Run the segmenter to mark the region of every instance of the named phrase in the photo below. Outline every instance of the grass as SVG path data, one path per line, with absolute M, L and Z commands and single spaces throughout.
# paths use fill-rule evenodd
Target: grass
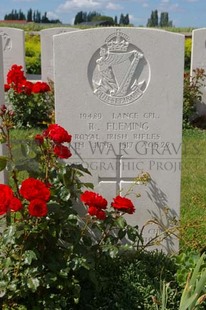
M 39 23 L 41 24 L 30 22 L 32 23 L 21 24 L 9 23 L 7 22 L 3 23 L 2 21 L 1 26 L 2 27 L 9 27 L 21 29 L 25 31 L 39 31 L 44 29 L 60 27 L 72 27 L 80 29 L 84 29 L 91 28 L 91 26 L 78 25 L 62 24 L 49 24 Z M 157 29 L 162 29 L 173 32 L 182 33 L 190 33 L 196 28 L 194 27 L 174 27 L 158 28 L 157 26 Z M 134 26 L 137 27 L 146 27 L 144 26 Z
M 182 249 L 190 247 L 202 250 L 206 247 L 205 237 L 206 233 L 206 132 L 198 130 L 186 130 L 183 135 L 182 167 L 181 192 L 181 227 L 182 225 L 181 234 L 181 247 Z
M 206 248 L 205 236 L 206 234 L 206 131 L 196 130 L 185 130 L 183 133 L 182 158 L 182 168 L 181 191 L 181 233 L 180 246 L 182 250 L 190 248 L 195 248 L 199 250 L 202 250 Z M 12 139 L 16 141 L 14 144 L 17 152 L 21 152 L 18 141 L 20 142 L 29 139 L 37 133 L 41 133 L 43 129 L 30 130 L 14 130 L 12 133 Z M 20 176 L 24 177 L 24 173 Z

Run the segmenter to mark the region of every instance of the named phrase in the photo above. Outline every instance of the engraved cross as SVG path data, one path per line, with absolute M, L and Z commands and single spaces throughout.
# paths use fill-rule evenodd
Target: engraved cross
M 112 177 L 102 177 L 98 176 L 98 183 L 104 182 L 111 183 L 116 183 L 116 195 L 119 195 L 121 191 L 121 182 L 124 181 L 132 181 L 134 182 L 135 177 L 122 177 L 122 169 L 121 171 L 122 163 L 122 155 L 117 155 L 116 158 L 116 176 Z

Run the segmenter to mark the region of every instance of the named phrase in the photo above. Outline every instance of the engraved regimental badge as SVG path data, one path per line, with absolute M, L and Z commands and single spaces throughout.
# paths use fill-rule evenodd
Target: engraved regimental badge
M 7 33 L 3 31 L 0 31 L 0 35 L 2 36 L 3 50 L 3 51 L 7 52 L 5 51 L 10 51 L 12 48 L 12 43 L 11 39 Z
M 143 52 L 134 45 L 129 42 L 129 36 L 118 30 L 105 39 L 105 44 L 96 51 L 92 57 L 88 68 L 88 72 L 92 73 L 92 78 L 89 78 L 90 85 L 95 95 L 102 101 L 111 105 L 121 106 L 130 104 L 142 96 L 148 86 L 149 76 L 149 66 L 144 56 Z

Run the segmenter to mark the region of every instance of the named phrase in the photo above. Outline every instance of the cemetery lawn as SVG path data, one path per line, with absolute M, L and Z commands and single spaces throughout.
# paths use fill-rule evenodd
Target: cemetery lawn
M 189 248 L 196 248 L 201 250 L 206 247 L 205 241 L 206 229 L 206 131 L 195 129 L 191 129 L 189 130 L 184 130 L 183 134 L 182 157 L 182 167 L 181 190 L 181 228 L 180 230 L 181 234 L 180 247 L 183 251 Z M 28 130 L 13 130 L 12 135 L 12 139 L 14 143 L 20 141 L 30 139 L 36 134 L 42 132 L 42 129 L 32 129 Z M 26 176 L 22 175 L 22 179 Z
M 181 192 L 181 238 L 180 245 L 182 250 L 190 248 L 197 248 L 202 250 L 206 248 L 205 240 L 206 230 L 206 131 L 202 131 L 197 129 L 185 130 L 183 133 L 182 162 Z

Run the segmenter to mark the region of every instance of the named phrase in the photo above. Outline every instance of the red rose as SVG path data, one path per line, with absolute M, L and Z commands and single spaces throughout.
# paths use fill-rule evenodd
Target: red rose
M 115 197 L 117 198 L 114 198 L 112 203 L 111 204 L 111 205 L 113 208 L 126 213 L 133 214 L 135 212 L 135 208 L 131 200 L 127 198 L 119 196 Z
M 34 84 L 33 85 L 32 92 L 35 93 L 41 93 L 45 92 L 50 91 L 50 87 L 49 86 L 46 82 L 41 82 L 39 81 Z
M 23 93 L 27 95 L 31 95 L 32 90 L 33 86 L 33 83 L 29 81 L 25 81 L 27 80 L 24 81 L 20 84 L 18 88 L 18 92 Z
M 106 215 L 105 211 L 104 211 L 93 206 L 90 206 L 88 209 L 88 214 L 92 215 L 90 216 L 95 216 L 99 219 L 101 220 L 105 220 L 106 216 Z
M 88 209 L 88 214 L 92 215 L 90 216 L 95 216 L 97 212 L 97 208 L 93 206 L 90 206 Z
M 47 205 L 46 205 L 45 201 L 44 201 L 40 199 L 35 199 L 31 201 L 28 207 L 29 214 L 36 217 L 43 217 L 47 215 L 48 211 Z
M 65 159 L 67 159 L 72 156 L 72 155 L 69 149 L 68 148 L 68 147 L 61 145 L 55 145 L 54 149 L 53 150 L 55 154 L 56 155 L 60 158 Z
M 16 197 L 13 197 L 10 202 L 10 207 L 11 211 L 17 212 L 18 211 L 22 209 L 22 204 L 20 200 Z
M 45 202 L 49 200 L 50 196 L 50 191 L 45 184 L 41 181 L 37 179 L 31 178 L 29 178 L 23 181 L 20 189 L 20 193 L 23 197 L 29 201 L 36 199 L 40 199 Z
M 37 83 L 33 84 L 32 91 L 34 93 L 40 93 L 41 91 L 41 82 L 35 82 Z
M 44 137 L 40 134 L 36 134 L 34 138 L 36 143 L 39 145 L 42 145 L 44 141 Z
M 13 198 L 14 197 L 13 192 L 9 186 L 8 185 L 0 184 L 0 215 L 1 215 L 5 214 L 8 210 L 10 206 L 10 203 Z
M 10 85 L 8 84 L 4 84 L 4 91 L 6 92 L 10 89 Z
M 105 211 L 101 210 L 98 209 L 96 215 L 96 217 L 100 220 L 105 220 L 106 219 L 106 215 Z
M 41 92 L 46 92 L 50 91 L 50 87 L 46 82 L 42 82 L 41 85 Z
M 49 138 L 56 143 L 59 144 L 66 142 L 70 143 L 71 141 L 72 136 L 62 127 L 56 124 L 50 124 L 48 128 L 44 131 L 44 136 Z
M 19 66 L 15 64 L 15 65 L 12 66 L 7 75 L 7 82 L 8 84 L 12 84 L 12 87 L 14 87 L 14 89 L 20 84 L 27 79 L 26 78 L 24 75 L 24 71 L 22 70 L 22 66 Z
M 91 206 L 92 206 L 98 209 L 106 209 L 107 204 L 107 200 L 100 195 L 96 193 L 89 191 L 85 191 L 80 197 L 81 201 L 90 207 Z

